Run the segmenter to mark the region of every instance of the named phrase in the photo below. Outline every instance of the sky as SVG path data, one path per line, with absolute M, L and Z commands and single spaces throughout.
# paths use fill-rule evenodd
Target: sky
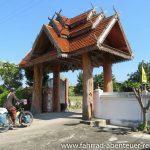
M 30 50 L 34 41 L 40 30 L 43 24 L 47 24 L 49 22 L 48 17 L 52 17 L 56 11 L 62 10 L 61 14 L 70 18 L 79 15 L 87 10 L 91 9 L 91 3 L 97 8 L 97 12 L 100 12 L 100 8 L 107 12 L 106 16 L 114 15 L 113 6 L 114 5 L 116 10 L 120 13 L 120 19 L 124 30 L 131 48 L 134 54 L 134 60 L 121 63 L 114 64 L 112 70 L 115 76 L 117 81 L 123 81 L 127 79 L 129 74 L 136 71 L 139 63 L 143 60 L 146 62 L 150 62 L 150 54 L 149 50 L 150 40 L 149 36 L 150 34 L 150 0 L 54 0 L 6 0 L 0 0 L 0 61 L 8 61 L 13 63 L 18 64 L 22 59 Z M 67 73 L 63 73 L 62 77 L 67 77 L 72 85 L 76 84 L 78 71 L 74 72 L 70 71 Z M 102 67 L 98 68 L 95 68 L 93 72 L 94 75 L 102 72 Z

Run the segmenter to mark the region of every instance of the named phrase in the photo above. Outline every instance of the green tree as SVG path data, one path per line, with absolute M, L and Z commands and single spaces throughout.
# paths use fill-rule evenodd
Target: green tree
M 10 91 L 6 91 L 0 94 L 0 107 L 3 107 L 3 105 L 6 99 L 9 92 Z
M 7 88 L 8 89 L 12 87 L 18 88 L 22 86 L 22 82 L 23 76 L 22 71 L 19 67 L 19 66 L 13 63 L 5 62 L 1 62 L 0 65 L 0 76 L 2 83 L 3 81 L 3 86 Z
M 1 94 L 6 91 L 7 91 L 6 87 L 4 85 L 0 85 L 0 94 Z
M 74 90 L 75 90 L 75 94 L 82 94 L 83 92 L 83 72 L 79 72 L 79 75 L 77 75 L 77 83 Z
M 75 96 L 74 87 L 75 86 L 69 86 L 69 88 L 68 95 L 71 96 Z
M 81 72 L 80 71 L 78 76 L 77 74 L 77 83 L 75 87 L 75 93 L 78 94 L 82 94 L 83 90 L 83 73 Z M 93 77 L 94 83 L 94 89 L 96 89 L 98 83 L 101 89 L 103 89 L 104 80 L 103 73 L 99 74 L 98 74 Z M 113 86 L 113 90 L 116 91 L 120 91 L 121 86 L 119 82 L 118 84 L 117 82 L 114 75 L 112 75 Z
M 125 81 L 121 84 L 120 89 L 120 91 L 125 92 L 133 92 L 133 86 L 134 88 L 138 88 L 142 85 L 141 84 L 140 82 L 136 82 L 132 81 L 134 82 L 130 81 L 126 80 L 128 81 Z
M 141 79 L 142 71 L 141 67 L 142 69 L 142 63 L 144 68 L 144 69 L 146 73 L 147 79 L 148 81 L 146 85 L 148 90 L 150 89 L 150 81 L 149 83 L 150 75 L 150 63 L 148 63 L 140 62 L 138 66 L 138 69 L 134 72 L 128 75 L 129 76 L 128 80 L 127 80 L 121 84 L 121 91 L 128 92 L 132 92 L 133 90 L 133 88 L 139 88 L 141 85 Z
M 97 85 L 98 83 L 100 87 L 102 89 L 103 89 L 104 81 L 104 77 L 103 73 L 101 73 L 94 76 L 94 89 L 96 89 Z M 112 75 L 113 89 L 115 91 L 120 91 L 120 85 L 119 82 L 118 84 L 114 75 Z
M 29 86 L 33 86 L 33 72 L 34 74 L 33 68 L 26 68 L 25 70 L 26 84 Z M 49 77 L 47 73 L 46 73 L 44 69 L 43 74 L 43 85 L 45 85 L 46 84 Z
M 138 66 L 138 67 L 137 71 L 134 72 L 128 75 L 129 77 L 128 81 L 137 82 L 141 82 L 142 68 L 141 70 L 142 67 L 142 63 L 147 76 L 147 80 L 149 81 L 150 77 L 150 63 L 148 63 L 140 62 Z
M 29 68 L 27 68 L 23 71 L 25 71 L 26 83 L 28 86 L 32 86 L 33 84 L 33 69 Z
M 103 89 L 104 80 L 103 73 L 99 74 L 96 74 L 94 77 L 94 89 L 98 88 L 97 87 L 97 83 L 99 85 L 100 89 Z

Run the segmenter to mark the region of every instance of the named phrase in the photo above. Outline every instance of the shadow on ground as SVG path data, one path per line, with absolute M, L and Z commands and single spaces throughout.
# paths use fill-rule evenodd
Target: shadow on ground
M 131 133 L 131 129 L 121 128 L 117 128 L 105 127 L 102 127 L 98 128 L 99 129 L 95 132 L 107 132 L 117 135 L 126 135 Z
M 71 123 L 67 124 L 63 124 L 66 126 L 76 126 L 80 124 L 81 123 Z
M 38 114 L 34 114 L 34 118 L 36 119 L 43 120 L 49 120 L 63 118 L 78 119 L 82 119 L 81 114 L 82 113 L 74 112 L 59 112 L 57 113 L 52 112 L 48 113 L 44 113 Z

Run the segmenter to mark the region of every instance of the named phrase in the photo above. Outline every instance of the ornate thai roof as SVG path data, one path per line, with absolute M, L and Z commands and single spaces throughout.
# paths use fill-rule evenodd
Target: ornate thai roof
M 91 9 L 77 16 L 72 18 L 68 18 L 57 13 L 57 17 L 49 20 L 51 21 L 42 27 L 42 28 L 33 45 L 32 49 L 25 57 L 20 63 L 20 66 L 23 67 L 32 65 L 35 63 L 40 63 L 44 62 L 43 58 L 45 58 L 45 61 L 50 61 L 57 58 L 72 58 L 76 56 L 82 55 L 85 51 L 88 51 L 96 57 L 98 52 L 100 56 L 103 53 L 110 53 L 114 58 L 112 62 L 114 63 L 118 62 L 132 59 L 133 55 L 122 26 L 119 17 L 117 13 L 111 16 L 106 17 L 104 12 L 96 13 L 95 9 Z

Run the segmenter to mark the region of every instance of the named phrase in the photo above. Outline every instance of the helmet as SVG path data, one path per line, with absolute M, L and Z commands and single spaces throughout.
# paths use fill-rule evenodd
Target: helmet
M 17 90 L 15 88 L 11 88 L 10 91 L 11 92 L 15 92 Z

